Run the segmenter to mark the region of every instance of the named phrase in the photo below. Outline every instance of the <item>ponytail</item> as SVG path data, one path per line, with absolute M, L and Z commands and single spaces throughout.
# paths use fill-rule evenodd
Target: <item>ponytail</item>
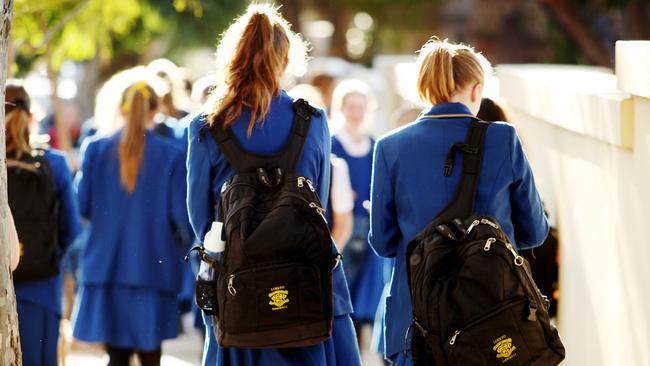
M 157 96 L 152 88 L 145 81 L 134 84 L 125 91 L 121 109 L 126 121 L 119 147 L 118 153 L 120 164 L 120 174 L 121 182 L 123 186 L 129 194 L 133 193 L 135 190 L 139 169 L 144 151 L 146 125 L 149 121 L 149 115 L 151 111 L 157 108 L 158 104 Z
M 30 108 L 31 101 L 29 96 L 24 88 L 18 80 L 8 80 L 5 89 L 5 120 L 6 152 L 7 155 L 13 155 L 16 159 L 20 159 L 23 154 L 30 154 L 32 150 L 29 139 L 30 134 L 29 130 Z
M 250 118 L 247 132 L 250 137 L 256 123 L 263 120 L 269 110 L 272 100 L 280 91 L 280 80 L 289 59 L 290 49 L 295 42 L 304 45 L 298 36 L 291 32 L 289 24 L 279 14 L 275 8 L 262 4 L 250 5 L 245 14 L 229 27 L 218 46 L 217 59 L 227 59 L 226 63 L 219 69 L 219 83 L 212 96 L 213 108 L 208 119 L 210 126 L 218 120 L 225 127 L 232 125 L 241 115 L 245 108 L 250 109 Z
M 6 151 L 7 155 L 13 155 L 16 159 L 20 159 L 23 154 L 31 154 L 31 147 L 29 143 L 29 115 L 22 108 L 16 108 L 6 114 L 5 118 L 6 134 Z
M 484 83 L 485 72 L 491 72 L 491 67 L 485 58 L 470 47 L 460 44 L 453 44 L 446 41 L 441 41 L 436 38 L 432 38 L 421 48 L 418 60 L 419 70 L 417 85 L 420 97 L 423 101 L 434 105 L 449 102 L 454 94 L 470 83 Z

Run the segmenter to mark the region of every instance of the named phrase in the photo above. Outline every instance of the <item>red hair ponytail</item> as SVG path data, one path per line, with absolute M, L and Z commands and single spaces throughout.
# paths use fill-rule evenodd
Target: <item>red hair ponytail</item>
M 219 46 L 218 58 L 224 54 L 226 49 L 234 43 L 233 51 L 228 60 L 220 71 L 221 79 L 213 98 L 214 105 L 207 122 L 211 124 L 220 119 L 225 127 L 232 125 L 241 115 L 245 107 L 249 108 L 251 115 L 247 132 L 252 133 L 255 123 L 263 120 L 269 110 L 272 99 L 280 92 L 280 79 L 288 62 L 292 39 L 300 39 L 289 30 L 290 26 L 278 13 L 276 9 L 268 5 L 257 4 L 249 6 L 248 11 L 227 30 Z

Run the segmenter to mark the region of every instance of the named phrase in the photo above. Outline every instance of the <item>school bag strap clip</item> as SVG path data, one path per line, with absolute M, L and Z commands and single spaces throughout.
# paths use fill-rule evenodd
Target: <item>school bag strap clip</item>
M 454 162 L 455 154 L 458 150 L 465 154 L 469 154 L 476 155 L 479 153 L 479 149 L 477 146 L 473 146 L 466 143 L 454 143 L 448 153 L 445 161 L 444 170 L 444 176 L 450 176 L 452 171 Z
M 184 257 L 184 261 L 188 261 L 191 253 L 195 251 L 197 252 L 201 260 L 211 265 L 217 272 L 225 273 L 226 269 L 224 265 L 219 262 L 208 255 L 203 246 L 198 246 L 198 245 L 191 248 Z

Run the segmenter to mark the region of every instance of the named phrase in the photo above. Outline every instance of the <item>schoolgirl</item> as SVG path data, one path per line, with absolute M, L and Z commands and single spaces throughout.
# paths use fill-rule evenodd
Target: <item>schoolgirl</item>
M 300 37 L 290 31 L 289 25 L 274 8 L 268 5 L 251 5 L 243 16 L 237 19 L 224 34 L 217 51 L 219 81 L 206 111 L 191 122 L 189 131 L 188 174 L 188 205 L 191 223 L 198 238 L 203 239 L 216 218 L 215 209 L 223 183 L 234 175 L 234 171 L 207 129 L 217 116 L 226 128 L 230 129 L 244 150 L 258 154 L 273 154 L 280 150 L 289 137 L 294 115 L 293 100 L 280 86 L 280 79 L 286 68 L 305 62 L 305 46 Z M 221 348 L 216 342 L 210 318 L 206 317 L 206 342 L 203 365 L 360 365 L 353 325 L 349 316 L 352 310 L 344 274 L 340 265 L 333 274 L 334 314 L 332 336 L 326 341 L 312 346 L 280 349 L 257 349 Z M 320 117 L 313 116 L 297 169 L 298 173 L 310 179 L 323 202 L 327 202 L 330 172 L 330 138 L 325 114 L 321 111 Z
M 383 274 L 384 260 L 373 252 L 368 243 L 370 186 L 374 141 L 365 131 L 371 104 L 369 87 L 360 80 L 342 80 L 334 90 L 332 100 L 333 119 L 339 120 L 342 124 L 332 138 L 332 153 L 346 162 L 349 168 L 351 185 L 354 193 L 353 224 L 352 234 L 343 251 L 343 255 L 347 260 L 346 272 L 354 308 L 353 318 L 359 335 L 360 327 L 365 324 L 373 324 L 379 302 L 384 285 Z
M 411 365 L 410 352 L 410 338 L 405 338 L 412 319 L 412 311 L 405 262 L 406 244 L 420 231 L 450 202 L 460 179 L 461 169 L 454 169 L 449 177 L 444 176 L 444 164 L 447 153 L 454 143 L 464 140 L 472 119 L 479 109 L 486 74 L 490 68 L 486 59 L 469 47 L 432 39 L 422 47 L 418 62 L 418 89 L 421 99 L 432 106 L 414 122 L 380 139 L 375 147 L 372 191 L 370 243 L 381 256 L 395 258 L 390 294 L 386 301 L 385 324 L 386 328 L 385 355 L 397 365 Z M 548 226 L 532 173 L 513 125 L 496 121 L 487 131 L 475 209 L 478 214 L 495 217 L 518 249 L 541 245 L 548 232 Z
M 14 283 L 16 295 L 23 366 L 55 366 L 57 362 L 57 345 L 59 337 L 59 324 L 61 319 L 62 275 L 58 270 L 59 261 L 80 230 L 78 208 L 72 184 L 72 177 L 64 155 L 54 149 L 34 149 L 29 143 L 30 98 L 25 89 L 17 81 L 8 81 L 5 92 L 6 145 L 8 172 L 8 198 L 18 232 L 19 250 L 22 260 L 14 274 Z M 29 184 L 24 179 L 38 179 L 43 176 L 48 187 L 31 192 L 25 192 L 24 187 L 38 188 L 41 183 Z M 52 207 L 51 215 L 41 210 L 33 211 L 33 208 L 44 203 Z M 51 247 L 51 251 L 41 246 L 35 254 L 28 246 L 36 245 L 36 241 Z M 42 201 L 50 199 L 48 192 L 53 193 L 51 205 Z M 50 240 L 43 241 L 42 235 L 49 236 Z M 39 211 L 47 216 L 32 215 Z M 47 273 L 33 274 L 43 271 L 45 265 Z M 24 186 L 11 186 L 13 182 Z M 44 263 L 36 258 L 45 259 Z
M 158 98 L 152 87 L 145 81 L 138 81 L 129 86 L 123 94 L 120 111 L 125 121 L 124 127 L 108 137 L 92 137 L 85 147 L 77 187 L 82 216 L 90 221 L 90 235 L 81 263 L 81 276 L 78 300 L 73 317 L 73 336 L 83 341 L 105 343 L 110 365 L 127 365 L 132 354 L 137 353 L 143 366 L 160 364 L 162 340 L 176 338 L 178 330 L 178 294 L 181 286 L 182 252 L 187 248 L 181 248 L 178 243 L 190 243 L 190 231 L 185 203 L 184 156 L 175 144 L 152 132 L 152 119 L 158 109 Z

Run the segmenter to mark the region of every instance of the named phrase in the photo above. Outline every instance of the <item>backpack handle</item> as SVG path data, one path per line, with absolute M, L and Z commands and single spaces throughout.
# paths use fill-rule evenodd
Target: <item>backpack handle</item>
M 275 171 L 273 183 L 269 178 L 269 175 L 265 168 L 258 168 L 257 173 L 258 178 L 261 183 L 269 188 L 273 188 L 278 186 L 283 180 L 284 175 L 282 168 L 276 168 Z

